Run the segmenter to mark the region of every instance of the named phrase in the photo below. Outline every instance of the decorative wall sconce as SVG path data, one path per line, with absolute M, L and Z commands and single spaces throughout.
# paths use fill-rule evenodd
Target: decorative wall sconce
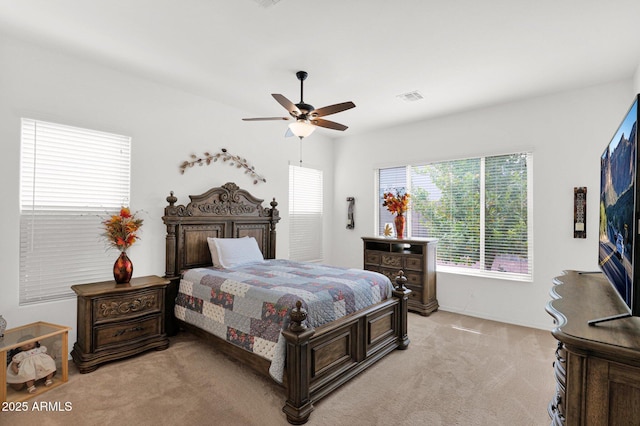
M 587 187 L 574 187 L 574 238 L 586 238 L 586 201 Z
M 353 229 L 355 228 L 354 215 L 354 210 L 355 198 L 353 197 L 347 197 L 347 202 L 349 203 L 348 208 L 348 216 L 346 228 L 349 229 Z

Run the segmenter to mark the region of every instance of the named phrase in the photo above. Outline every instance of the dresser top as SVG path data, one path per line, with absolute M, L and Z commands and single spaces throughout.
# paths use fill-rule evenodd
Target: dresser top
M 119 293 L 125 293 L 151 287 L 168 285 L 170 280 L 153 275 L 147 276 L 132 278 L 129 284 L 118 284 L 113 281 L 108 281 L 84 284 L 74 285 L 71 288 L 77 295 L 86 297 L 91 296 L 96 296 L 104 294 Z
M 404 238 L 380 237 L 365 237 L 367 236 L 361 238 L 366 241 L 376 241 L 390 243 L 404 243 L 408 244 L 417 243 L 437 243 L 439 239 L 435 238 L 422 238 L 418 237 Z
M 556 338 L 566 344 L 573 345 L 588 350 L 613 355 L 639 359 L 640 355 L 640 317 L 630 317 L 589 325 L 589 321 L 608 317 L 626 312 L 626 307 L 602 273 L 580 273 L 576 271 L 566 271 L 565 274 L 554 279 L 555 286 L 551 289 L 551 296 L 555 299 L 547 304 L 547 312 L 556 319 L 557 327 L 551 332 Z

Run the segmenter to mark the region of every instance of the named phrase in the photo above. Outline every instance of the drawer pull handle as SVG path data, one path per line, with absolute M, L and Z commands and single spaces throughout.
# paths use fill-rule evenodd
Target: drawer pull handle
M 122 329 L 115 333 L 113 337 L 117 337 L 122 335 L 126 333 L 127 332 L 133 332 L 140 331 L 144 330 L 144 328 L 140 326 L 138 326 L 128 329 Z

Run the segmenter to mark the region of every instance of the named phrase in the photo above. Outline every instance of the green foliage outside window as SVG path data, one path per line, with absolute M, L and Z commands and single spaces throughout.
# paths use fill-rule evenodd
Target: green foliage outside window
M 411 236 L 438 238 L 438 265 L 470 268 L 487 271 L 531 274 L 531 262 L 529 258 L 528 191 L 528 153 L 519 153 L 506 155 L 450 161 L 410 167 L 412 201 L 411 205 L 412 217 Z

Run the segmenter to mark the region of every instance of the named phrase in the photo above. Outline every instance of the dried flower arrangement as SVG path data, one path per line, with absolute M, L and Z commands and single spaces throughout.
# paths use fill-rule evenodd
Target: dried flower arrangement
M 387 210 L 393 214 L 402 215 L 407 211 L 410 195 L 402 190 L 396 189 L 395 192 L 387 192 L 383 193 L 383 206 L 387 208 Z
M 266 182 L 266 179 L 257 173 L 254 167 L 249 165 L 246 159 L 239 156 L 228 153 L 227 149 L 223 148 L 222 147 L 221 152 L 214 154 L 207 152 L 204 153 L 204 157 L 199 157 L 194 154 L 191 155 L 191 161 L 184 161 L 180 166 L 180 173 L 183 175 L 186 169 L 195 165 L 209 165 L 213 162 L 217 162 L 220 158 L 224 162 L 228 162 L 229 165 L 238 168 L 242 168 L 246 171 L 244 173 L 249 175 L 253 179 L 253 183 L 256 184 L 259 182 Z
M 102 235 L 106 240 L 109 246 L 123 252 L 125 251 L 139 239 L 138 232 L 142 225 L 143 219 L 136 218 L 137 212 L 132 214 L 128 207 L 122 207 L 117 215 L 113 215 L 102 221 L 105 231 Z

